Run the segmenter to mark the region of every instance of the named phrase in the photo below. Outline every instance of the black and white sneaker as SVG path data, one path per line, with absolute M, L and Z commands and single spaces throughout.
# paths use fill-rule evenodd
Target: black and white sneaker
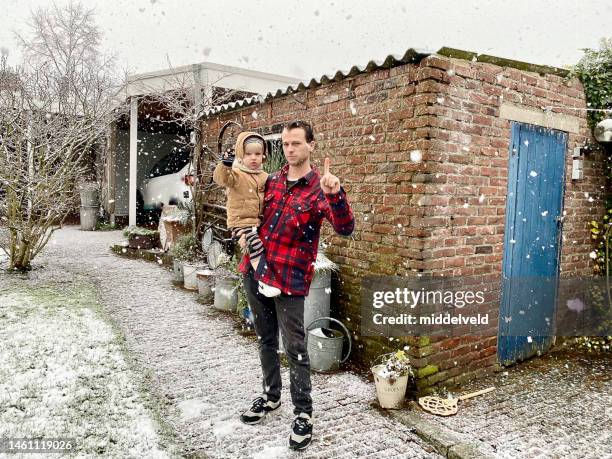
M 294 420 L 292 426 L 292 432 L 289 441 L 289 447 L 294 450 L 303 450 L 311 443 L 312 435 L 312 430 L 313 424 L 311 415 L 304 413 L 300 413 Z
M 268 413 L 272 412 L 278 409 L 281 404 L 280 400 L 275 402 L 269 401 L 263 397 L 259 397 L 254 400 L 250 409 L 241 414 L 240 419 L 243 423 L 248 424 L 256 424 L 262 421 Z

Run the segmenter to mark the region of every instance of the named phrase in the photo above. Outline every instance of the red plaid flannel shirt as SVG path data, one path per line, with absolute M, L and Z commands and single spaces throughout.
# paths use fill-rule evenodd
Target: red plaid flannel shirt
M 349 236 L 354 230 L 354 218 L 344 190 L 334 195 L 325 195 L 321 189 L 319 172 L 314 168 L 288 190 L 286 181 L 288 169 L 287 165 L 279 171 L 269 176 L 266 185 L 264 198 L 265 202 L 262 223 L 258 231 L 265 250 L 265 255 L 268 266 L 267 270 L 259 269 L 256 276 L 263 282 L 278 288 L 285 294 L 304 296 L 308 294 L 314 271 L 314 263 L 316 259 L 321 225 L 324 217 L 328 220 L 338 234 Z M 246 254 L 239 267 L 240 272 L 247 274 L 252 267 Z

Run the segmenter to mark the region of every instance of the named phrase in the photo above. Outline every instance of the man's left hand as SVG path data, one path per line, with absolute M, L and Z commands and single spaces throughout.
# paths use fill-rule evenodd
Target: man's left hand
M 324 164 L 324 172 L 320 180 L 320 186 L 322 190 L 325 194 L 337 194 L 340 190 L 340 180 L 334 175 L 330 173 L 330 159 L 326 156 Z

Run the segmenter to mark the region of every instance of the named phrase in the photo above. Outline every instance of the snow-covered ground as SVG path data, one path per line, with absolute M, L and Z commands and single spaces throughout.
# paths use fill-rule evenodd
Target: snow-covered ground
M 104 312 L 110 316 L 125 339 L 125 345 L 138 365 L 150 372 L 150 389 L 164 409 L 163 422 L 171 426 L 184 454 L 218 458 L 337 457 L 399 457 L 403 458 L 440 457 L 432 448 L 413 434 L 410 428 L 393 419 L 381 415 L 372 405 L 376 397 L 373 385 L 352 374 L 313 375 L 313 392 L 315 423 L 313 445 L 303 453 L 292 453 L 287 446 L 293 414 L 288 388 L 288 369 L 282 370 L 284 390 L 280 412 L 260 425 L 246 426 L 237 421 L 239 415 L 261 391 L 261 374 L 256 342 L 236 334 L 228 317 L 213 310 L 211 306 L 197 303 L 195 294 L 171 286 L 172 273 L 155 263 L 117 257 L 109 251 L 109 246 L 122 240 L 121 232 L 82 232 L 76 227 L 67 227 L 56 234 L 35 265 L 45 265 L 28 275 L 38 282 L 71 283 L 79 279 L 95 284 Z M 110 423 L 93 416 L 85 430 L 94 430 Z M 137 425 L 145 432 L 154 432 L 147 421 Z M 82 336 L 74 336 L 73 347 L 78 348 L 84 341 Z M 62 329 L 51 329 L 49 336 L 62 335 Z M 154 445 L 156 439 L 145 440 L 134 431 L 143 443 Z M 100 398 L 111 394 L 105 388 L 106 392 L 94 393 Z M 100 336 L 105 328 L 101 325 L 93 336 Z M 118 396 L 110 404 L 122 406 Z M 131 380 L 126 369 L 124 382 Z M 114 368 L 107 377 L 116 377 Z
M 34 307 L 43 296 L 47 305 L 50 296 L 33 288 L 24 295 L 15 295 L 15 277 L 0 275 L 0 409 L 19 391 L 20 407 L 9 406 L 10 412 L 0 411 L 0 437 L 21 433 L 19 420 L 29 413 L 33 420 L 27 430 L 57 435 L 66 433 L 59 427 L 72 425 L 92 435 L 91 445 L 100 445 L 107 451 L 118 451 L 121 444 L 146 457 L 162 454 L 168 431 L 178 440 L 181 455 L 227 458 L 441 457 L 412 433 L 410 427 L 382 415 L 371 406 L 376 397 L 373 385 L 350 373 L 330 375 L 313 374 L 313 396 L 315 413 L 314 444 L 301 454 L 289 452 L 287 442 L 293 413 L 288 391 L 288 369 L 282 369 L 284 392 L 280 412 L 260 425 L 245 426 L 237 418 L 261 389 L 261 372 L 255 342 L 235 333 L 230 318 L 196 302 L 196 294 L 172 286 L 172 273 L 155 263 L 116 257 L 107 248 L 123 239 L 120 232 L 80 232 L 77 227 L 68 227 L 57 233 L 35 265 L 45 265 L 29 274 L 27 285 L 56 285 L 55 298 L 73 298 L 55 301 L 53 308 Z M 514 366 L 499 374 L 465 386 L 462 393 L 495 385 L 495 392 L 459 403 L 459 414 L 445 419 L 417 411 L 422 417 L 465 443 L 478 445 L 492 456 L 508 458 L 539 457 L 612 458 L 612 359 L 553 355 Z M 142 378 L 130 368 L 149 373 L 147 391 L 139 396 L 136 382 Z M 107 313 L 126 343 L 117 342 L 106 319 Z M 98 299 L 103 315 L 92 304 Z M 122 346 L 129 350 L 129 358 L 123 357 Z M 96 292 L 81 287 L 94 285 Z M 38 362 L 48 362 L 44 371 Z M 110 445 L 110 435 L 119 442 Z
M 548 354 L 508 368 L 500 373 L 466 385 L 460 393 L 467 393 L 493 386 L 496 390 L 486 395 L 459 402 L 459 410 L 457 415 L 444 418 L 422 412 L 422 417 L 454 434 L 463 441 L 479 444 L 483 450 L 492 452 L 496 457 L 507 458 L 612 458 L 612 357 L 608 355 L 593 355 L 561 352 Z
M 99 312 L 93 287 L 77 280 L 76 283 L 27 281 L 28 276 L 4 275 L 0 280 L 0 408 L 0 438 L 73 438 L 78 440 L 72 453 L 80 456 L 102 455 L 111 457 L 169 457 L 160 445 L 156 427 L 138 386 L 138 377 L 127 362 L 120 341 L 112 327 Z

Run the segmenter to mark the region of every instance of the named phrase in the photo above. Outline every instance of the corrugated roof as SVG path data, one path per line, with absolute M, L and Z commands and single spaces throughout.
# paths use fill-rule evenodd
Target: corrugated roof
M 390 68 L 409 63 L 413 63 L 417 62 L 433 53 L 432 51 L 418 50 L 410 48 L 403 55 L 395 54 L 391 54 L 387 56 L 382 60 L 371 60 L 363 66 L 359 66 L 355 65 L 346 71 L 338 71 L 334 74 L 325 74 L 318 78 L 312 78 L 309 82 L 303 81 L 296 85 L 290 85 L 283 89 L 279 89 L 274 93 L 270 92 L 263 96 L 253 96 L 244 99 L 213 107 L 205 113 L 208 115 L 212 115 L 235 109 L 242 108 L 259 103 L 261 103 L 272 98 L 284 96 L 305 89 L 323 85 L 331 82 L 344 80 L 343 79 L 382 68 Z
M 313 78 L 309 82 L 304 81 L 296 85 L 291 85 L 283 89 L 278 89 L 274 94 L 270 92 L 265 95 L 255 96 L 213 107 L 206 112 L 207 116 L 221 113 L 261 103 L 272 98 L 281 97 L 302 90 L 338 81 L 360 74 L 383 68 L 390 68 L 410 63 L 417 63 L 427 56 L 435 54 L 477 62 L 483 62 L 490 63 L 505 67 L 509 67 L 545 74 L 549 73 L 565 77 L 569 71 L 554 67 L 539 65 L 481 54 L 474 52 L 444 47 L 436 52 L 411 48 L 402 55 L 394 54 L 389 54 L 382 60 L 370 60 L 365 66 L 353 66 L 347 71 L 338 71 L 334 74 L 325 74 L 317 79 Z

